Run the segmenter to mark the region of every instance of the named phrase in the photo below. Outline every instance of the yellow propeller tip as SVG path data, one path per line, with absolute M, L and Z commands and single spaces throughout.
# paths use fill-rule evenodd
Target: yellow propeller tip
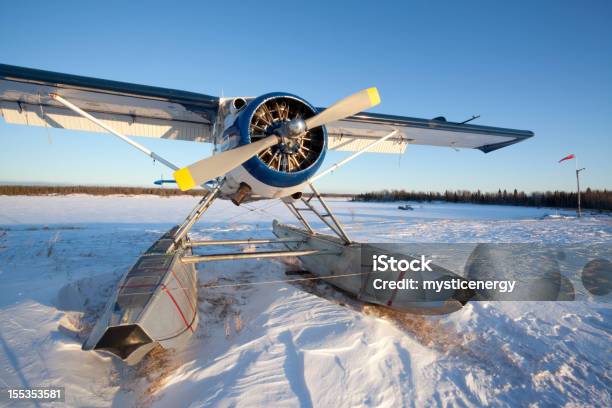
M 381 101 L 379 93 L 376 87 L 372 87 L 367 89 L 367 93 L 370 100 L 371 106 L 372 107 L 378 105 Z
M 173 175 L 176 181 L 178 186 L 181 191 L 187 191 L 197 186 L 189 170 L 189 168 L 185 167 L 175 171 Z

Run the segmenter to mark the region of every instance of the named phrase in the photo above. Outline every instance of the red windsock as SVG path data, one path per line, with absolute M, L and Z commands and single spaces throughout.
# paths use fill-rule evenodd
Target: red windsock
M 560 163 L 566 160 L 574 159 L 575 157 L 574 153 L 569 155 L 559 160 L 559 164 Z

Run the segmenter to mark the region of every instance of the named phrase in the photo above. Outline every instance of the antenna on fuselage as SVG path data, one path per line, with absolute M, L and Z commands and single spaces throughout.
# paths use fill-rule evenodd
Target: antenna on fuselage
M 459 125 L 466 124 L 480 117 L 480 115 L 472 115 L 472 117 L 462 122 L 458 123 Z

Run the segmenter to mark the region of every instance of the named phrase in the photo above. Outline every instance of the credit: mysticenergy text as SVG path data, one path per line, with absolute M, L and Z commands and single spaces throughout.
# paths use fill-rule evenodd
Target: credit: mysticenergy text
M 398 289 L 403 290 L 431 290 L 437 293 L 449 290 L 490 290 L 497 291 L 501 293 L 512 293 L 515 287 L 516 281 L 512 280 L 468 280 L 461 277 L 448 277 L 445 279 L 434 278 L 432 266 L 433 259 L 427 259 L 426 255 L 421 255 L 420 258 L 404 259 L 397 259 L 393 256 L 387 255 L 373 255 L 372 272 L 422 272 L 418 279 L 401 274 L 401 278 L 396 277 L 392 279 L 378 278 L 373 279 L 372 282 L 374 289 L 381 290 L 389 289 L 394 290 Z M 430 280 L 426 278 L 426 272 L 432 272 Z

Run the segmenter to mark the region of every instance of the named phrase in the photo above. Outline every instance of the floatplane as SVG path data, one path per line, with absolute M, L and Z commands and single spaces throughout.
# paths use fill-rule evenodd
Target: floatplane
M 0 112 L 6 123 L 110 133 L 173 171 L 173 180 L 181 190 L 202 189 L 202 198 L 181 224 L 174 227 L 156 241 L 121 279 L 103 314 L 83 345 L 83 349 L 108 351 L 131 364 L 137 362 L 157 344 L 165 348 L 178 347 L 190 338 L 198 323 L 196 263 L 237 259 L 298 257 L 307 271 L 319 277 L 342 277 L 328 280 L 332 285 L 365 301 L 400 310 L 437 307 L 458 299 L 417 299 L 396 291 L 373 292 L 370 283 L 373 277 L 366 273 L 346 273 L 369 258 L 361 244 L 352 240 L 315 185 L 316 181 L 365 153 L 403 154 L 409 144 L 474 149 L 488 153 L 532 137 L 531 131 L 477 125 L 468 122 L 451 122 L 442 117 L 425 119 L 364 112 L 381 102 L 377 88 L 368 88 L 340 100 L 327 108 L 315 107 L 301 97 L 283 92 L 275 92 L 255 97 L 217 97 L 196 93 L 5 65 L 0 65 Z M 275 239 L 198 241 L 189 238 L 189 231 L 216 199 L 230 200 L 236 205 L 259 199 L 280 199 L 297 220 L 297 226 L 271 223 Z M 178 166 L 131 138 L 139 136 L 213 144 L 213 155 L 186 166 Z M 263 244 L 282 249 L 251 252 L 240 251 L 195 255 L 192 248 L 204 246 L 232 247 L 246 244 Z M 320 172 L 327 150 L 353 152 L 348 157 Z M 329 228 L 329 233 L 316 232 L 312 220 L 317 220 Z M 443 277 L 452 273 L 438 267 L 438 274 Z

